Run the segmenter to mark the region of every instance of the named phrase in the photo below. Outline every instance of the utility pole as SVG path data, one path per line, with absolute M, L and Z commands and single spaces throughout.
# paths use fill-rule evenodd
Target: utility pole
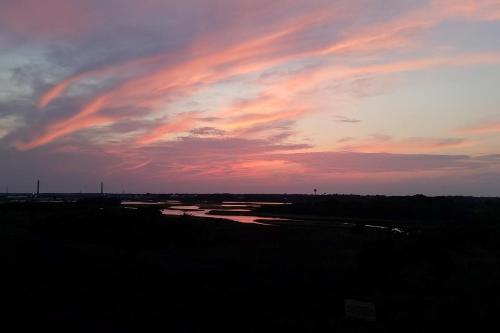
M 104 185 L 102 181 L 100 184 L 100 191 L 101 195 L 104 195 Z
M 36 194 L 38 198 L 40 191 L 40 181 L 38 178 L 37 183 L 37 192 L 36 193 L 38 194 Z

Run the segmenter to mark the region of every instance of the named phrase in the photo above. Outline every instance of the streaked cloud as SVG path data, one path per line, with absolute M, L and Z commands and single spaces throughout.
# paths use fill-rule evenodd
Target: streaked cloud
M 416 153 L 442 151 L 448 149 L 459 149 L 468 146 L 474 145 L 474 142 L 461 138 L 413 138 L 397 139 L 384 135 L 374 135 L 368 138 L 359 139 L 351 138 L 338 141 L 341 145 L 339 148 L 344 151 L 350 151 L 370 153 Z
M 496 133 L 500 133 L 500 120 L 492 120 L 494 121 L 483 122 L 479 124 L 474 125 L 460 128 L 457 131 L 464 134 L 479 134 Z
M 484 110 L 498 109 L 500 99 L 486 92 L 493 91 L 500 71 L 500 51 L 496 32 L 500 27 L 500 3 L 495 0 L 447 0 L 387 1 L 382 8 L 376 2 L 337 0 L 252 0 L 120 1 L 119 6 L 115 1 L 7 0 L 0 2 L 0 152 L 25 164 L 24 173 L 43 173 L 54 176 L 66 167 L 91 177 L 76 161 L 79 154 L 99 161 L 95 172 L 123 179 L 134 177 L 156 187 L 162 179 L 177 178 L 179 191 L 186 184 L 202 182 L 207 189 L 218 184 L 204 179 L 230 178 L 234 184 L 248 180 L 259 186 L 274 184 L 286 190 L 296 180 L 299 187 L 313 182 L 349 180 L 357 184 L 353 189 L 362 188 L 361 178 L 380 184 L 397 176 L 416 187 L 418 177 L 473 175 L 482 180 L 497 173 L 496 147 L 491 139 L 500 129 L 497 118 L 484 123 Z M 458 100 L 479 104 L 468 111 Z M 428 98 L 430 90 L 442 92 L 441 97 Z M 35 162 L 41 158 L 49 158 L 54 165 Z M 433 124 L 424 118 L 433 112 Z M 470 125 L 455 129 L 466 120 Z
M 353 124 L 361 122 L 361 120 L 347 117 L 338 115 L 334 115 L 334 119 L 336 122 L 343 123 L 349 123 Z

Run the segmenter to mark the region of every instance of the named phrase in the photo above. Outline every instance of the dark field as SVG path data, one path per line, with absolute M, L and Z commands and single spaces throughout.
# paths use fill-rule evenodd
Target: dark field
M 332 197 L 320 200 L 305 197 L 294 199 L 294 205 L 266 207 L 260 210 L 261 215 L 308 216 L 315 219 L 264 226 L 182 216 L 163 216 L 157 207 L 146 207 L 135 210 L 126 209 L 112 202 L 48 203 L 33 202 L 0 204 L 0 250 L 3 314 L 2 325 L 15 324 L 18 330 L 47 328 L 69 332 L 166 332 L 253 332 L 270 331 L 303 332 L 362 332 L 497 331 L 500 305 L 500 230 L 498 199 L 449 198 L 436 200 L 427 198 Z M 344 311 L 344 299 L 362 300 L 376 304 L 377 322 L 368 322 L 346 319 Z M 400 233 L 363 226 L 375 219 L 392 227 L 400 227 L 409 232 Z M 347 217 L 356 226 L 342 226 L 328 221 Z

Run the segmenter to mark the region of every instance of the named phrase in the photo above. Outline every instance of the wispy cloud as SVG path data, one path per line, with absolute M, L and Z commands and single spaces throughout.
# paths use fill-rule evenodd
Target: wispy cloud
M 352 138 L 344 139 L 337 142 L 341 144 L 338 148 L 344 151 L 351 151 L 369 153 L 419 153 L 441 151 L 448 149 L 456 149 L 474 145 L 474 141 L 467 140 L 462 138 L 413 138 L 397 139 L 384 135 L 374 135 L 368 138 L 358 139 Z
M 292 35 L 324 20 L 327 15 L 314 13 L 283 27 L 272 34 L 241 42 L 221 50 L 206 48 L 207 41 L 203 39 L 175 56 L 189 59 L 161 68 L 162 62 L 171 58 L 164 55 L 156 55 L 79 73 L 64 80 L 42 95 L 38 103 L 39 107 L 45 107 L 71 85 L 86 77 L 98 77 L 102 75 L 116 74 L 134 68 L 156 63 L 160 68 L 126 81 L 115 88 L 97 97 L 75 115 L 48 126 L 44 134 L 30 142 L 19 145 L 24 149 L 45 144 L 64 135 L 96 125 L 109 122 L 109 118 L 92 116 L 104 108 L 131 106 L 142 108 L 157 109 L 175 94 L 182 96 L 192 95 L 202 88 L 222 81 L 235 76 L 261 71 L 306 56 L 318 56 L 315 52 L 286 52 L 286 46 L 280 41 L 286 37 Z M 308 89 L 312 89 L 325 82 L 369 75 L 381 75 L 401 72 L 421 70 L 434 67 L 471 65 L 500 63 L 500 53 L 481 53 L 479 54 L 466 54 L 450 57 L 426 58 L 363 66 L 321 67 L 296 74 L 270 88 L 271 92 L 284 91 L 291 95 Z M 258 121 L 256 115 L 260 114 L 263 121 L 272 121 L 289 117 L 295 117 L 306 109 L 294 111 L 283 111 L 283 105 L 297 102 L 267 94 L 243 105 L 237 104 L 223 114 L 234 112 L 241 114 L 228 125 L 234 128 L 249 126 Z M 348 43 L 350 49 L 364 50 L 375 37 L 367 37 L 360 41 L 356 37 Z M 330 49 L 327 54 L 346 47 Z M 80 121 L 83 117 L 91 117 L 93 120 Z M 398 28 L 393 30 L 399 32 L 403 28 Z M 324 55 L 325 51 L 320 51 L 320 55 Z
M 483 122 L 479 124 L 468 126 L 457 129 L 458 132 L 465 134 L 479 134 L 496 133 L 500 133 L 500 120 L 491 120 L 493 121 Z
M 426 0 L 405 2 L 390 0 L 381 7 L 376 2 L 337 0 L 253 0 L 121 1 L 120 6 L 108 1 L 6 0 L 0 3 L 0 148 L 26 164 L 42 156 L 52 156 L 55 166 L 37 164 L 36 170 L 26 166 L 29 171 L 63 169 L 62 161 L 84 175 L 74 156 L 90 156 L 101 163 L 99 172 L 128 179 L 131 174 L 157 185 L 160 179 L 177 178 L 176 186 L 209 178 L 253 179 L 255 184 L 317 181 L 354 174 L 383 182 L 385 173 L 412 175 L 487 171 L 494 175 L 498 166 L 494 158 L 477 157 L 485 152 L 494 157 L 496 147 L 484 149 L 486 133 L 500 133 L 500 122 L 494 120 L 460 128 L 448 136 L 442 132 L 456 126 L 451 120 L 464 92 L 479 100 L 481 91 L 491 91 L 496 79 L 481 80 L 482 75 L 473 75 L 476 79 L 450 83 L 452 75 L 435 79 L 437 74 L 454 72 L 494 73 L 500 64 L 500 56 L 495 35 L 500 19 L 500 3 L 495 0 Z M 424 105 L 440 111 L 439 126 L 422 126 L 424 116 L 432 111 L 420 109 Z M 430 98 L 425 88 L 445 83 L 452 93 Z M 490 97 L 488 107 L 498 104 L 496 97 Z M 450 28 L 468 31 L 462 36 Z M 396 92 L 410 88 L 397 97 Z M 479 36 L 478 31 L 491 33 Z
M 338 115 L 335 115 L 334 118 L 336 122 L 341 123 L 351 123 L 349 124 L 360 123 L 361 121 L 362 120 L 347 117 Z
M 177 133 L 184 132 L 192 128 L 196 122 L 196 117 L 192 114 L 180 114 L 173 119 L 169 121 L 165 124 L 159 127 L 155 128 L 152 132 L 145 135 L 140 138 L 137 142 L 142 145 L 150 144 L 161 140 L 166 138 L 166 136 Z

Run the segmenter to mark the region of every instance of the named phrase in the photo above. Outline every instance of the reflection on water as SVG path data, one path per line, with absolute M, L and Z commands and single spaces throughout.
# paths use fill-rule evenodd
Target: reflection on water
M 285 221 L 292 222 L 295 220 L 284 218 L 262 217 L 260 216 L 250 215 L 253 210 L 264 205 L 285 205 L 291 203 L 275 202 L 247 202 L 225 201 L 219 204 L 211 204 L 201 203 L 200 205 L 190 204 L 182 205 L 182 201 L 168 200 L 163 202 L 157 202 L 123 201 L 122 205 L 136 206 L 137 205 L 165 205 L 169 208 L 160 211 L 165 215 L 181 216 L 186 215 L 198 217 L 229 220 L 241 223 L 267 225 L 272 225 L 265 222 L 268 221 Z M 400 228 L 371 224 L 366 224 L 362 223 L 362 225 L 368 228 L 384 230 L 402 234 L 407 234 L 408 232 Z M 352 227 L 358 225 L 356 223 L 333 221 L 329 221 L 330 224 L 337 224 Z M 318 218 L 309 219 L 301 219 L 301 221 L 317 221 Z M 216 212 L 228 212 L 227 215 L 216 214 Z M 138 209 L 134 207 L 126 207 L 124 208 Z M 243 215 L 237 215 L 237 213 L 246 213 Z
M 265 225 L 270 225 L 260 221 L 286 221 L 289 219 L 275 218 L 265 218 L 257 216 L 247 215 L 223 215 L 211 214 L 212 211 L 221 210 L 228 212 L 252 212 L 251 208 L 255 208 L 259 206 L 255 203 L 246 203 L 240 202 L 231 204 L 224 203 L 218 206 L 214 209 L 201 209 L 200 206 L 193 205 L 177 206 L 172 206 L 168 209 L 163 209 L 162 213 L 166 215 L 171 215 L 180 216 L 184 214 L 197 217 L 211 218 L 226 219 L 241 223 L 245 223 Z M 228 208 L 229 207 L 244 207 L 242 208 Z
M 257 206 L 264 205 L 287 205 L 292 203 L 282 202 L 238 202 L 228 201 L 224 201 L 222 204 L 222 206 L 227 205 L 234 205 L 238 206 L 242 205 L 246 206 L 251 205 L 259 205 Z
M 269 225 L 267 224 L 256 221 L 263 218 L 259 217 L 253 216 L 247 216 L 225 215 L 218 215 L 208 214 L 211 210 L 204 210 L 188 211 L 169 209 L 165 209 L 161 212 L 166 215 L 175 215 L 177 216 L 186 214 L 191 216 L 209 218 L 217 218 L 230 220 L 235 221 L 241 223 L 252 223 L 254 224 Z
M 133 206 L 150 205 L 166 205 L 170 207 L 167 209 L 163 209 L 162 212 L 165 215 L 170 215 L 181 216 L 185 214 L 197 217 L 214 218 L 230 220 L 241 223 L 248 223 L 264 225 L 270 225 L 257 220 L 266 221 L 286 221 L 289 219 L 275 218 L 266 218 L 249 215 L 223 215 L 211 214 L 212 211 L 222 211 L 236 213 L 250 213 L 254 209 L 262 205 L 281 204 L 285 203 L 257 202 L 224 202 L 218 205 L 211 205 L 210 209 L 203 209 L 197 205 L 182 205 L 182 201 L 170 200 L 166 201 L 159 202 L 137 201 L 124 201 L 120 204 L 130 207 L 124 207 L 130 209 L 138 209 Z
M 388 229 L 388 227 L 384 226 L 375 225 L 365 224 L 365 226 L 369 228 L 384 229 Z
M 199 210 L 200 208 L 199 206 L 191 205 L 186 205 L 184 206 L 173 206 L 169 207 L 172 209 L 183 210 Z
M 159 205 L 166 204 L 163 202 L 148 202 L 130 201 L 122 201 L 121 205 Z
M 161 212 L 165 215 L 170 215 L 181 216 L 188 213 L 185 213 L 187 212 L 181 210 L 163 209 Z
M 181 204 L 181 202 L 180 201 L 172 200 L 169 200 L 160 202 L 138 201 L 122 201 L 121 204 L 124 205 L 156 205 L 175 204 Z
M 366 227 L 371 228 L 386 230 L 388 230 L 394 233 L 403 234 L 407 233 L 403 229 L 394 227 L 390 227 L 377 225 L 373 225 L 365 224 Z

